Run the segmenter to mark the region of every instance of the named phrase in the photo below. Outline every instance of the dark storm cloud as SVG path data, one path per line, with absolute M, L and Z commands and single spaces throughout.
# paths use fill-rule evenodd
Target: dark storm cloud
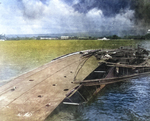
M 130 4 L 130 0 L 80 0 L 77 4 L 73 5 L 73 6 L 76 12 L 77 11 L 82 13 L 86 13 L 90 10 L 94 8 L 96 8 L 102 10 L 104 15 L 110 17 L 108 16 L 113 16 L 119 13 L 125 9 L 129 8 Z
M 139 31 L 139 27 L 141 31 L 142 29 L 144 33 L 150 26 L 150 0 L 78 0 L 78 2 L 72 5 L 75 11 L 86 14 L 87 13 L 94 8 L 98 9 L 102 11 L 104 16 L 107 17 L 114 17 L 119 14 L 126 13 L 127 11 L 125 10 L 133 10 L 134 12 L 134 14 L 131 19 L 131 17 L 129 17 L 129 19 L 133 24 L 134 22 L 134 30 Z M 71 0 L 72 4 L 74 0 Z
M 77 4 L 73 4 L 75 0 L 69 0 L 69 3 L 68 0 L 63 0 L 67 3 L 72 5 L 75 11 L 77 11 L 81 13 L 88 13 L 91 9 L 96 8 L 102 10 L 103 14 L 107 17 L 111 17 L 116 15 L 120 13 L 121 12 L 125 12 L 125 8 L 126 9 L 134 10 L 134 18 L 131 19 L 132 21 L 133 19 L 136 24 L 139 23 L 146 24 L 146 25 L 150 23 L 150 0 L 77 0 L 79 1 L 75 3 Z
M 150 23 L 150 0 L 132 0 L 132 8 L 134 9 L 135 13 L 135 18 L 137 23 L 140 22 L 142 22 L 144 26 L 146 23 L 146 25 Z

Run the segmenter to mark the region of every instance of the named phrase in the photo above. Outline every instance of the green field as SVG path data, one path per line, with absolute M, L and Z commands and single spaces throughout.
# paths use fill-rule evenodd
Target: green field
M 0 64 L 1 72 L 0 76 L 2 80 L 5 79 L 10 79 L 12 77 L 17 76 L 17 75 L 25 72 L 35 68 L 39 66 L 49 62 L 53 59 L 59 56 L 70 53 L 83 50 L 92 49 L 113 49 L 122 46 L 134 45 L 136 41 L 132 40 L 111 40 L 107 41 L 93 40 L 21 40 L 17 41 L 11 40 L 13 41 L 1 41 L 0 44 Z M 7 74 L 7 78 L 6 78 L 6 74 Z

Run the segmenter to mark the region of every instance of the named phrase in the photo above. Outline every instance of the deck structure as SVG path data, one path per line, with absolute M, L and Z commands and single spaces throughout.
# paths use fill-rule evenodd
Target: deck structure
M 51 114 L 54 109 L 63 101 L 66 96 L 66 94 L 79 84 L 73 84 L 74 77 L 76 73 L 77 68 L 79 67 L 78 65 L 82 64 L 85 60 L 85 58 L 82 58 L 80 53 L 73 53 L 75 54 L 68 55 L 55 60 L 34 70 L 20 76 L 14 79 L 13 79 L 8 83 L 0 88 L 0 121 L 41 121 L 45 120 L 48 115 Z M 89 74 L 91 70 L 89 72 L 85 73 L 85 77 Z

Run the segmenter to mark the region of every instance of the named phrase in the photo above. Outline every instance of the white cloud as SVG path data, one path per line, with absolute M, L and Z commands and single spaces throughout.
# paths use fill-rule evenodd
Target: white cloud
M 15 0 L 3 0 L 0 5 L 0 33 L 11 34 L 33 34 L 44 33 L 42 34 L 51 33 L 55 33 L 76 32 L 80 32 L 101 31 L 115 31 L 113 30 L 117 29 L 120 31 L 124 29 L 123 26 L 126 26 L 126 28 L 130 28 L 131 23 L 130 19 L 133 15 L 133 11 L 132 11 L 127 10 L 124 14 L 119 14 L 114 17 L 105 18 L 102 11 L 95 8 L 91 10 L 86 14 L 75 11 L 72 7 L 67 4 L 66 4 L 60 0 L 50 0 L 45 4 L 44 5 L 41 1 L 35 0 L 29 1 L 31 0 L 22 0 L 21 4 L 18 8 L 19 3 Z
M 87 13 L 87 16 L 92 17 L 102 17 L 103 16 L 103 12 L 102 11 L 95 8 L 91 10 Z

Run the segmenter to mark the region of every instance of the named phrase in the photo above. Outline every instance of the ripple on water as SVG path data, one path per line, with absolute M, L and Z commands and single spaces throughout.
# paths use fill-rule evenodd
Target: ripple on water
M 66 108 L 64 108 L 62 112 L 69 112 L 64 115 L 60 115 L 62 113 L 58 113 L 60 117 L 54 120 L 54 121 L 61 118 L 61 121 L 150 121 L 150 76 L 146 76 L 148 77 L 139 77 L 139 78 L 124 82 L 112 84 L 107 86 L 95 97 L 88 103 L 78 107 L 70 106 Z M 52 117 L 51 119 L 50 117 L 48 121 L 52 121 Z
M 82 110 L 83 115 L 83 121 L 91 121 L 89 120 L 96 121 L 106 121 L 104 120 L 111 121 L 117 121 L 121 120 L 127 121 L 125 120 L 140 121 L 149 121 L 150 119 L 150 76 L 146 76 L 148 77 L 138 77 L 140 78 L 130 80 L 130 81 L 113 84 L 107 86 L 103 91 L 99 93 L 98 97 L 90 104 L 89 105 L 84 107 L 85 109 L 86 110 Z

